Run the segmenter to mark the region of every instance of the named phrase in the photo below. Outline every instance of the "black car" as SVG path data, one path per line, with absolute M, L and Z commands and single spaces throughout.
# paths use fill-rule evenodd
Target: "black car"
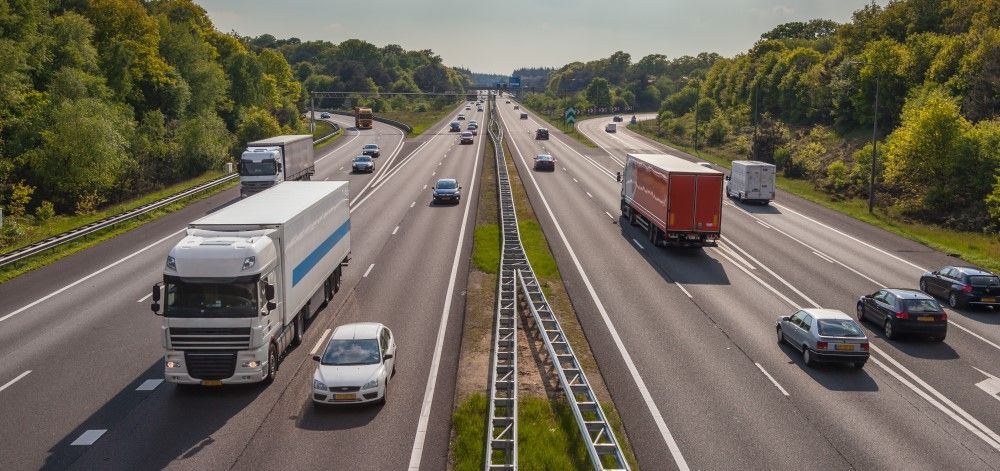
M 613 121 L 616 122 L 621 122 L 623 121 L 623 117 L 618 115 L 614 115 L 616 116 L 613 116 Z
M 554 171 L 555 169 L 554 160 L 551 155 L 545 154 L 540 154 L 535 157 L 534 164 L 534 170 L 543 170 Z
M 359 155 L 353 159 L 352 164 L 352 172 L 357 173 L 370 173 L 374 171 L 374 162 L 371 156 L 367 155 Z
M 524 119 L 524 120 L 528 119 L 528 114 L 526 113 L 521 113 L 520 115 L 520 119 Z
M 549 133 L 548 129 L 544 128 L 539 128 L 536 130 L 535 139 L 538 140 L 548 140 L 549 138 Z
M 457 204 L 460 202 L 460 192 L 461 188 L 456 179 L 439 179 L 432 189 L 432 203 L 453 202 Z
M 920 289 L 926 293 L 946 299 L 951 308 L 962 308 L 970 305 L 983 306 L 1000 307 L 1000 277 L 993 273 L 972 267 L 945 267 L 939 270 L 923 274 L 919 283 Z
M 380 156 L 380 147 L 376 144 L 366 144 L 362 149 L 362 155 L 368 155 L 376 158 Z
M 461 131 L 461 125 L 458 121 L 454 121 L 450 123 L 450 132 L 457 132 Z
M 934 341 L 944 341 L 947 330 L 947 315 L 936 299 L 923 292 L 909 289 L 882 289 L 875 293 L 861 297 L 857 304 L 858 319 L 862 322 L 869 320 L 883 327 L 886 339 L 897 339 L 901 334 L 913 334 L 930 336 Z

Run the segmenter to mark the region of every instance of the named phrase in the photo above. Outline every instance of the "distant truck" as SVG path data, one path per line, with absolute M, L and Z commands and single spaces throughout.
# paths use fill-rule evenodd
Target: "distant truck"
M 283 181 L 309 180 L 315 171 L 315 157 L 311 135 L 284 135 L 250 142 L 241 156 L 239 169 L 241 186 L 241 197 L 249 196 L 269 188 Z
M 633 225 L 638 225 L 647 231 L 649 241 L 655 246 L 715 246 L 721 234 L 723 173 L 677 157 L 660 154 L 627 154 L 622 181 L 621 214 Z
M 776 174 L 776 167 L 772 164 L 758 161 L 742 160 L 732 161 L 731 175 L 727 177 L 726 194 L 731 198 L 735 198 L 741 201 L 758 203 L 766 205 L 775 198 Z
M 354 107 L 355 125 L 355 129 L 371 129 L 373 125 L 374 116 L 371 108 L 365 107 Z
M 151 309 L 162 318 L 162 339 L 165 350 L 165 381 L 174 383 L 212 385 L 266 382 L 273 380 L 279 359 L 288 348 L 301 342 L 305 322 L 336 293 L 340 285 L 343 267 L 347 264 L 351 253 L 348 182 L 284 182 L 266 192 L 244 199 L 189 224 L 186 236 L 171 249 L 166 259 L 162 282 L 153 287 Z

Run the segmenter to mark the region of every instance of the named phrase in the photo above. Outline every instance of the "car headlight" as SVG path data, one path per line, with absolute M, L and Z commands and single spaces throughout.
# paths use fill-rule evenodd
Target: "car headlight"
M 321 381 L 314 379 L 313 382 L 313 387 L 314 389 L 325 390 L 327 389 L 327 386 Z
M 365 390 L 370 389 L 376 388 L 378 385 L 379 381 L 378 379 L 374 379 L 364 384 L 361 389 Z

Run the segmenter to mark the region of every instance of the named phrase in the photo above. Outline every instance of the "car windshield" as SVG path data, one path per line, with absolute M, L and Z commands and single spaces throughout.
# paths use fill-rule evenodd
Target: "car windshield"
M 369 156 L 359 156 L 354 159 L 354 162 L 360 162 L 365 163 L 372 162 L 372 158 Z
M 457 182 L 450 180 L 445 180 L 437 182 L 436 188 L 439 189 L 455 189 L 457 186 Z
M 864 337 L 864 333 L 856 322 L 850 319 L 822 319 L 818 321 L 818 331 L 820 336 L 843 337 Z
M 369 144 L 364 146 L 364 149 L 369 150 L 373 150 L 378 149 L 378 146 L 373 144 Z
M 380 363 L 381 359 L 378 342 L 376 339 L 335 339 L 330 341 L 325 351 L 321 360 L 321 365 L 351 366 L 349 365 L 367 365 Z
M 272 158 L 258 162 L 245 160 L 241 161 L 240 171 L 240 175 L 245 176 L 269 176 L 277 174 L 276 162 Z
M 237 318 L 256 317 L 258 310 L 257 283 L 252 280 L 237 282 L 207 281 L 206 282 L 176 279 L 168 280 L 165 286 L 165 294 L 164 313 L 165 317 L 186 318 Z
M 941 307 L 937 301 L 932 299 L 909 299 L 904 301 L 904 305 L 906 312 L 913 313 L 936 313 L 941 311 Z
M 538 155 L 536 158 L 537 160 L 542 161 L 548 161 L 552 159 L 551 156 L 547 155 Z
M 995 276 L 983 275 L 973 275 L 968 277 L 971 285 L 979 287 L 1000 287 L 1000 277 Z

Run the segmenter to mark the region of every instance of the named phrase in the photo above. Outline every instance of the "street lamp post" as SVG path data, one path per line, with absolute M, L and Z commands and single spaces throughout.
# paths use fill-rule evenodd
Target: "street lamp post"
M 880 89 L 880 78 L 881 74 L 875 73 L 876 87 L 873 106 L 873 120 L 872 149 L 871 164 L 870 168 L 868 212 L 871 214 L 873 211 L 875 200 L 875 178 L 877 167 L 877 128 L 878 106 L 878 101 Z M 864 65 L 868 62 L 860 61 L 850 61 L 846 64 L 855 65 Z

